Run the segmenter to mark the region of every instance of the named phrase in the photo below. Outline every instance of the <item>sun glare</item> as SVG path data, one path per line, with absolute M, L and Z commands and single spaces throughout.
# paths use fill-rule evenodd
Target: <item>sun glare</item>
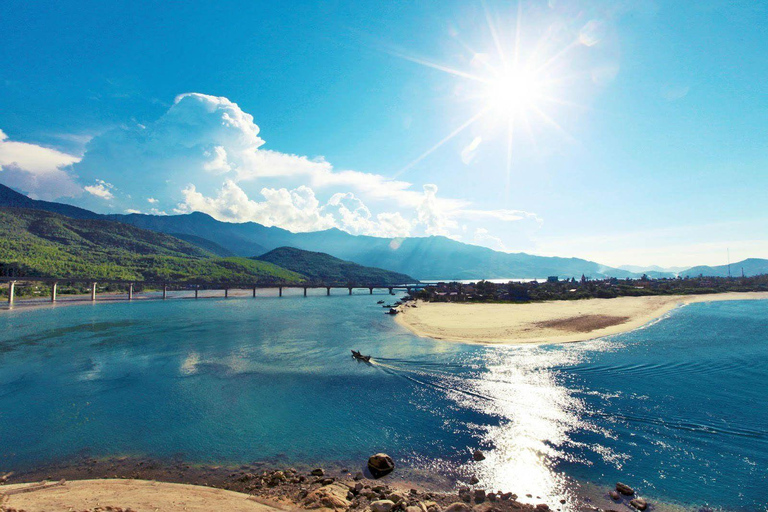
M 477 102 L 477 109 L 471 116 L 415 159 L 395 173 L 394 178 L 399 176 L 482 119 L 493 121 L 485 126 L 490 130 L 502 129 L 506 131 L 507 158 L 506 169 L 508 187 L 511 172 L 515 142 L 520 137 L 528 137 L 536 147 L 535 132 L 542 127 L 553 128 L 570 140 L 571 136 L 550 115 L 551 111 L 563 106 L 584 108 L 559 96 L 563 91 L 563 84 L 568 78 L 565 69 L 571 50 L 587 43 L 568 36 L 561 39 L 555 29 L 542 31 L 538 39 L 526 39 L 522 34 L 522 9 L 519 5 L 515 22 L 504 22 L 486 10 L 487 30 L 494 42 L 495 52 L 488 48 L 480 52 L 473 50 L 471 46 L 462 42 L 463 47 L 472 53 L 466 61 L 470 66 L 459 68 L 396 51 L 392 54 L 423 66 L 451 75 L 464 82 L 462 101 Z
M 535 105 L 537 98 L 541 91 L 542 85 L 534 74 L 521 70 L 516 70 L 504 74 L 488 85 L 486 97 L 488 107 L 498 115 L 513 116 Z

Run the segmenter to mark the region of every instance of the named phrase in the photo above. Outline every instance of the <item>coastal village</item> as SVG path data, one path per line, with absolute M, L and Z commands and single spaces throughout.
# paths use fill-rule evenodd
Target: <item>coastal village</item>
M 515 281 L 500 283 L 482 280 L 473 283 L 449 282 L 440 282 L 429 285 L 413 294 L 413 298 L 433 302 L 523 302 L 553 300 L 572 300 L 596 298 L 635 297 L 663 295 L 709 294 L 731 292 L 753 292 L 768 291 L 768 275 L 730 278 L 722 277 L 651 278 L 644 276 L 638 279 L 589 279 L 583 275 L 579 278 L 561 279 L 556 276 L 551 276 L 545 281 L 532 280 L 523 282 Z

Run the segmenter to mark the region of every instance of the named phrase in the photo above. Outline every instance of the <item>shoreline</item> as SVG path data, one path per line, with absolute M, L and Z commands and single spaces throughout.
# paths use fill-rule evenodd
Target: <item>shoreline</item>
M 727 292 L 718 294 L 630 296 L 605 299 L 564 300 L 517 304 L 511 303 L 470 303 L 428 302 L 418 301 L 414 304 L 402 306 L 394 321 L 417 336 L 439 340 L 472 344 L 513 345 L 566 343 L 586 341 L 639 329 L 660 318 L 676 308 L 694 303 L 743 300 L 768 300 L 768 292 Z
M 607 509 L 628 504 L 632 497 L 624 496 L 617 500 L 608 495 L 614 486 L 571 480 L 563 496 L 538 496 L 527 494 L 525 489 L 489 490 L 481 484 L 462 483 L 465 478 L 450 483 L 435 473 L 397 467 L 392 474 L 376 479 L 362 466 L 333 464 L 314 466 L 301 465 L 289 467 L 276 461 L 258 462 L 237 466 L 215 466 L 191 464 L 182 460 L 166 461 L 143 457 L 115 457 L 100 459 L 83 456 L 67 462 L 42 466 L 18 473 L 0 474 L 0 511 L 24 510 L 28 512 L 75 509 L 90 512 L 109 510 L 142 512 L 151 510 L 186 511 L 221 510 L 268 512 L 278 510 L 321 509 L 342 512 L 370 512 L 372 503 L 377 500 L 391 500 L 395 505 L 390 512 L 416 512 L 410 505 L 429 512 L 440 512 L 459 502 L 468 508 L 453 512 L 487 512 L 491 508 L 500 512 L 562 510 L 566 512 Z M 693 509 L 647 497 L 657 512 L 683 512 Z M 33 492 L 13 492 L 3 496 L 8 490 L 28 488 Z M 46 488 L 35 490 L 42 483 Z

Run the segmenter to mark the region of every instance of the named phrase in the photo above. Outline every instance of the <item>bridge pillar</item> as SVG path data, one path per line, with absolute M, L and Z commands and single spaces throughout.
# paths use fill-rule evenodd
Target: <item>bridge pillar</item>
M 96 299 L 96 287 L 97 283 L 96 282 L 92 282 L 94 283 L 91 283 L 91 301 L 95 301 Z
M 348 288 L 349 291 L 349 295 L 352 295 L 352 292 L 353 288 L 351 287 Z
M 411 288 L 409 287 L 405 288 L 407 289 L 407 293 L 410 294 L 411 292 Z
M 393 287 L 390 287 L 388 288 L 390 295 L 393 294 Z
M 195 299 L 198 299 L 199 291 L 199 285 L 196 285 L 195 290 Z
M 55 282 L 52 284 L 51 291 L 51 302 L 56 302 L 57 298 L 56 296 L 57 294 L 57 282 Z
M 9 286 L 8 305 L 12 305 L 14 301 L 15 289 L 15 281 L 11 281 L 9 282 Z
M 304 287 L 303 289 L 303 293 L 304 297 L 307 297 L 307 287 Z
M 167 285 L 163 285 L 162 299 L 165 300 L 167 297 Z
M 373 287 L 369 287 L 370 296 L 371 295 L 373 294 Z
M 133 300 L 134 288 L 134 284 L 132 283 L 129 284 L 128 293 L 128 301 Z M 94 284 L 94 291 L 95 289 L 95 282 Z
M 228 298 L 228 288 L 225 288 L 224 291 L 225 292 L 224 297 L 227 298 Z
M 255 286 L 253 286 L 252 291 L 252 295 L 254 299 L 256 297 L 256 293 L 257 287 Z
M 331 290 L 331 287 L 326 287 L 327 289 L 327 296 L 330 296 L 331 292 L 330 294 Z
M 281 285 L 279 288 L 279 297 L 282 297 L 283 293 L 283 288 Z

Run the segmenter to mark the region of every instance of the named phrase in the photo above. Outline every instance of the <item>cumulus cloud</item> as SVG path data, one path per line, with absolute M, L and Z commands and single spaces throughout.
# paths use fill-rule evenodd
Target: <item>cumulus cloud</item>
M 363 202 L 351 193 L 335 193 L 327 203 L 322 205 L 311 188 L 303 185 L 291 190 L 284 188 L 261 188 L 262 201 L 251 200 L 244 190 L 232 180 L 227 180 L 214 197 L 206 197 L 192 185 L 184 189 L 185 200 L 174 209 L 178 214 L 193 211 L 202 211 L 220 220 L 235 222 L 253 221 L 268 226 L 276 226 L 296 232 L 304 232 L 338 228 L 354 234 L 388 237 L 409 236 L 411 224 L 398 213 L 383 213 L 373 216 Z
M 109 200 L 115 198 L 111 190 L 115 187 L 110 183 L 106 182 L 102 180 L 97 180 L 95 185 L 84 186 L 84 190 L 90 194 L 105 200 Z
M 145 211 L 148 202 L 153 214 L 178 213 L 202 211 L 220 220 L 235 222 L 251 221 L 296 231 L 316 231 L 335 227 L 353 234 L 379 236 L 396 239 L 424 235 L 465 236 L 471 242 L 474 229 L 521 221 L 540 220 L 533 214 L 517 210 L 483 210 L 464 200 L 441 196 L 435 183 L 419 187 L 407 182 L 377 174 L 336 168 L 322 156 L 312 157 L 266 149 L 260 130 L 253 117 L 227 98 L 188 92 L 178 96 L 165 113 L 154 122 L 118 127 L 96 136 L 88 142 L 82 159 L 37 146 L 11 142 L 0 131 L 0 180 L 23 173 L 27 180 L 51 178 L 47 188 L 59 196 L 84 191 L 84 205 L 98 209 L 106 206 L 132 212 Z M 469 164 L 483 141 L 478 136 L 460 154 L 463 161 Z M 9 156 L 9 148 L 26 157 Z M 76 176 L 82 188 L 73 183 L 71 176 Z
M 87 180 L 95 180 L 104 169 L 110 169 L 113 174 L 110 178 L 121 190 L 141 189 L 145 196 L 163 189 L 168 196 L 177 196 L 189 183 L 209 191 L 221 185 L 221 177 L 240 183 L 269 178 L 293 179 L 315 189 L 348 188 L 373 200 L 389 201 L 397 206 L 415 208 L 421 201 L 421 193 L 408 182 L 389 179 L 381 175 L 350 170 L 337 170 L 322 157 L 315 158 L 263 149 L 264 141 L 259 135 L 260 129 L 251 116 L 229 99 L 196 93 L 180 94 L 166 113 L 154 123 L 117 128 L 94 138 L 90 143 L 82 160 L 74 167 L 77 174 Z M 444 208 L 464 206 L 464 201 L 440 198 Z
M 0 181 L 8 186 L 17 188 L 35 198 L 48 199 L 76 196 L 82 192 L 68 171 L 69 166 L 81 159 L 76 156 L 70 155 L 56 150 L 29 143 L 11 141 L 5 133 L 0 130 Z
M 453 219 L 450 211 L 443 207 L 436 197 L 438 189 L 437 185 L 433 184 L 427 184 L 423 186 L 424 193 L 422 200 L 417 208 L 417 223 L 424 227 L 424 232 L 428 235 L 439 235 L 448 236 L 452 230 L 458 227 L 458 223 Z

